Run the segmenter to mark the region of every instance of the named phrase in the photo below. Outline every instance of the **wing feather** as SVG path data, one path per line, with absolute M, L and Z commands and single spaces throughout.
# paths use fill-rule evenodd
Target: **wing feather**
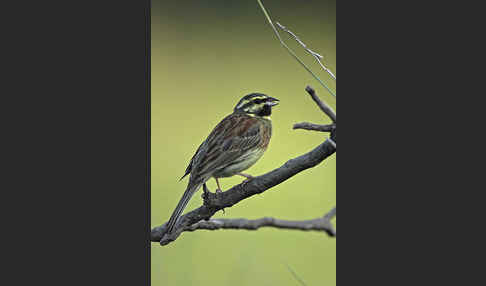
M 201 176 L 211 175 L 216 171 L 222 169 L 231 164 L 247 156 L 255 150 L 261 142 L 261 124 L 259 120 L 243 114 L 231 114 L 221 121 L 214 129 L 209 136 L 207 140 L 203 142 L 190 163 L 192 175 Z

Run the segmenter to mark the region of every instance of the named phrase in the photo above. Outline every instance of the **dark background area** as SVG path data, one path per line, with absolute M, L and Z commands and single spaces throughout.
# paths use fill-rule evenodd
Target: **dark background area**
M 11 280 L 1 284 L 18 285 L 150 285 L 150 204 L 148 188 L 149 148 L 148 134 L 149 56 L 146 52 L 149 32 L 148 1 L 84 1 L 68 6 L 66 2 L 39 2 L 21 7 L 1 7 L 4 31 L 2 42 L 3 50 L 2 109 L 3 172 L 2 187 L 2 213 L 4 242 L 2 279 Z

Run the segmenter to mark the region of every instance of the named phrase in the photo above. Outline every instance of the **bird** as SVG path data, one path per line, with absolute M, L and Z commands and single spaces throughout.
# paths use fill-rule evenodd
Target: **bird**
M 191 198 L 199 188 L 212 178 L 216 180 L 217 188 L 216 192 L 222 192 L 218 179 L 238 175 L 245 177 L 247 181 L 252 180 L 252 176 L 242 172 L 254 165 L 262 156 L 267 149 L 272 133 L 272 123 L 270 117 L 272 112 L 272 108 L 278 104 L 279 100 L 262 93 L 252 93 L 244 96 L 238 101 L 231 114 L 227 116 L 218 123 L 206 139 L 201 144 L 191 159 L 189 164 L 180 180 L 190 174 L 189 181 L 184 193 L 168 221 L 165 233 L 172 233 L 174 226 Z

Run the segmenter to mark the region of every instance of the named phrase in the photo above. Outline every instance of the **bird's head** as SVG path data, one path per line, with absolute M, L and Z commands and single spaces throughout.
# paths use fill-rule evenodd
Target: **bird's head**
M 278 104 L 279 100 L 261 93 L 253 93 L 247 95 L 240 99 L 240 100 L 234 109 L 234 112 L 242 112 L 252 116 L 267 117 L 271 115 L 272 107 Z

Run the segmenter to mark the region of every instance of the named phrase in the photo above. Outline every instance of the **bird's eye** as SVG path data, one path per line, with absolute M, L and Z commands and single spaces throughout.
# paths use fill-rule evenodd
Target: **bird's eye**
M 259 104 L 263 102 L 263 100 L 261 99 L 256 99 L 253 101 L 257 104 Z

